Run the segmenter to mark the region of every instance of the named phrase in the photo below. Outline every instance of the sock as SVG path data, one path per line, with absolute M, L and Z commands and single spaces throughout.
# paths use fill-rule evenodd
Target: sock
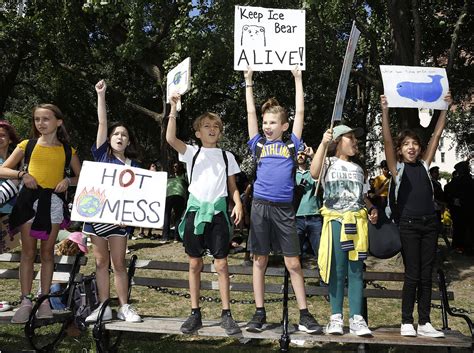
M 266 312 L 264 307 L 257 307 L 256 309 L 256 313 L 264 314 L 265 316 Z
M 307 308 L 303 309 L 300 309 L 300 316 L 304 316 L 309 314 L 309 312 Z
M 221 316 L 231 316 L 231 310 L 229 309 L 223 309 L 221 313 Z
M 199 307 L 197 308 L 192 308 L 191 313 L 191 315 L 196 315 L 201 316 L 201 311 Z

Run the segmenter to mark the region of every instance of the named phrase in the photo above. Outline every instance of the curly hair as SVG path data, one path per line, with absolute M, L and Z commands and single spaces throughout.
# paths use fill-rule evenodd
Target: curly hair
M 422 144 L 422 143 L 421 139 L 417 133 L 412 130 L 408 129 L 403 129 L 405 130 L 400 131 L 396 138 L 395 143 L 395 150 L 397 157 L 398 161 L 400 162 L 402 161 L 402 157 L 400 153 L 403 144 L 405 139 L 407 138 L 411 138 L 417 142 L 419 144 L 420 148 L 420 152 L 419 157 L 422 156 L 423 152 L 424 152 L 425 148 Z
M 64 256 L 73 256 L 77 255 L 80 251 L 78 244 L 68 239 L 64 239 L 58 244 L 57 245 L 55 250 L 55 254 L 59 256 L 63 255 Z

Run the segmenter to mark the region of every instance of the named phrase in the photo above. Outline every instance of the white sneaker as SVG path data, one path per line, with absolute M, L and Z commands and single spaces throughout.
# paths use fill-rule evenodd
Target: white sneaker
M 326 334 L 330 334 L 341 335 L 343 334 L 343 319 L 342 314 L 338 313 L 340 314 L 334 314 L 330 316 L 330 320 L 326 327 Z
M 353 318 L 350 318 L 349 323 L 350 329 L 350 333 L 359 336 L 365 336 L 372 335 L 372 333 L 364 319 L 361 315 L 354 315 Z
M 4 301 L 0 301 L 0 312 L 2 312 L 6 311 L 11 310 L 12 306 L 8 303 L 10 302 Z
M 86 323 L 93 323 L 97 321 L 98 320 L 99 312 L 102 307 L 102 302 L 85 320 Z M 112 311 L 110 307 L 111 306 L 107 306 L 103 315 L 102 319 L 103 321 L 107 321 L 112 319 Z
M 413 325 L 414 324 L 401 324 L 400 333 L 402 336 L 411 337 L 416 337 L 417 335 L 417 333 Z
M 141 318 L 132 306 L 128 304 L 124 304 L 124 305 L 120 307 L 117 314 L 117 318 L 128 322 L 141 322 L 142 320 Z
M 418 335 L 421 336 L 436 338 L 441 338 L 445 336 L 443 332 L 437 330 L 431 325 L 432 324 L 428 322 L 424 325 L 420 325 L 419 323 L 417 330 Z

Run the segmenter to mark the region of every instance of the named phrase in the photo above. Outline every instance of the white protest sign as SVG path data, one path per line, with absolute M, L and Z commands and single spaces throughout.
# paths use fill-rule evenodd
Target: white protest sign
M 190 89 L 191 85 L 191 60 L 189 56 L 174 68 L 167 74 L 167 103 L 170 103 L 170 98 L 173 93 L 176 92 L 182 95 Z M 179 106 L 177 110 L 180 111 L 181 109 L 179 101 Z
M 425 108 L 441 110 L 447 110 L 448 104 L 443 100 L 449 89 L 447 74 L 444 68 L 406 66 L 386 65 L 380 65 L 381 74 L 383 79 L 384 93 L 387 98 L 389 107 L 420 108 Z
M 305 10 L 278 9 L 243 6 L 235 6 L 234 38 L 234 70 L 243 71 L 250 67 L 255 71 L 286 70 L 293 70 L 297 64 L 301 70 L 305 70 L 306 65 L 305 56 Z
M 355 25 L 355 22 L 353 22 L 349 39 L 347 46 L 342 69 L 339 82 L 331 121 L 340 121 L 342 118 L 342 114 L 345 97 L 349 80 L 353 59 L 357 45 L 358 40 L 360 35 L 360 32 Z
M 163 225 L 167 183 L 167 172 L 156 172 L 130 166 L 96 162 L 84 161 L 82 167 L 80 176 L 75 195 L 71 219 L 75 221 L 95 222 L 99 223 L 120 224 L 152 228 L 159 228 Z

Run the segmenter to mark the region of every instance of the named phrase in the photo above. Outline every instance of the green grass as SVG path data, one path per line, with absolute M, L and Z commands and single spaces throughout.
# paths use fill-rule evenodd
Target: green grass
M 149 334 L 124 333 L 119 352 L 245 352 L 260 353 L 279 350 L 278 342 L 262 341 L 253 341 L 244 345 L 233 339 L 216 339 L 191 336 L 153 335 Z M 454 291 L 455 299 L 450 305 L 473 312 L 472 289 L 474 285 L 474 267 L 472 258 L 449 253 L 442 265 L 451 281 L 448 289 Z M 152 289 L 141 287 L 134 287 L 132 293 L 132 302 L 141 314 L 180 317 L 189 315 L 190 306 L 189 299 L 158 292 Z M 171 244 L 161 245 L 154 241 L 144 239 L 130 242 L 130 247 L 140 259 L 187 261 L 181 244 Z M 388 299 L 369 299 L 368 305 L 369 315 L 369 323 L 370 327 L 389 326 L 398 327 L 400 322 L 400 301 Z M 15 352 L 30 349 L 21 325 L 0 325 L 0 352 Z M 76 338 L 67 336 L 60 344 L 58 352 L 95 352 L 95 345 L 90 331 Z M 321 323 L 325 324 L 330 314 L 329 304 L 321 297 L 308 298 L 308 307 Z M 367 269 L 381 271 L 403 271 L 403 266 L 399 257 L 388 260 L 379 260 L 371 258 L 367 262 Z M 413 353 L 418 352 L 434 353 L 447 351 L 440 348 L 422 348 L 392 347 L 372 345 L 371 352 Z M 17 301 L 18 293 L 18 280 L 2 280 L 0 284 L 1 300 Z M 233 304 L 232 310 L 235 320 L 248 321 L 254 311 L 254 304 Z M 213 302 L 206 302 L 201 304 L 204 319 L 218 319 L 221 309 L 220 304 Z M 315 346 L 318 350 L 326 352 L 345 352 L 357 350 L 355 345 L 324 344 Z M 282 314 L 282 303 L 266 303 L 268 321 L 280 322 Z M 452 318 L 450 322 L 451 328 L 468 335 L 468 330 L 464 320 Z M 289 306 L 290 323 L 296 323 L 298 312 L 295 301 L 290 301 Z M 432 322 L 435 327 L 441 327 L 440 309 L 432 309 Z M 252 293 L 231 293 L 231 298 L 239 300 L 253 300 Z M 89 253 L 89 262 L 81 272 L 88 274 L 94 271 L 93 253 Z M 240 264 L 243 260 L 243 253 L 229 256 L 230 264 Z M 137 271 L 138 276 L 157 276 L 159 271 Z M 292 347 L 293 352 L 308 352 L 312 347 Z M 203 296 L 219 297 L 217 291 L 202 291 Z M 211 274 L 202 277 L 215 280 L 215 276 Z M 239 281 L 244 280 L 236 276 L 230 281 Z M 397 284 L 390 283 L 391 288 L 397 289 Z M 266 298 L 281 298 L 278 294 Z M 347 318 L 347 298 L 345 315 Z M 186 272 L 181 275 L 186 279 Z

